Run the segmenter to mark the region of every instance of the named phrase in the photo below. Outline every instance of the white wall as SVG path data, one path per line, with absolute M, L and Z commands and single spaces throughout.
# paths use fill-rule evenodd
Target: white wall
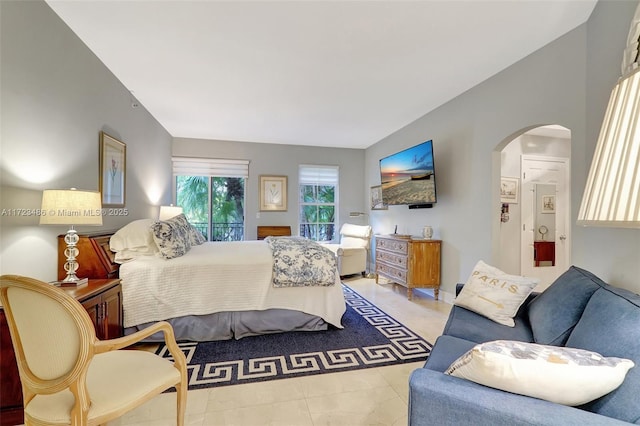
M 13 209 L 40 209 L 42 189 L 76 188 L 98 190 L 99 168 L 99 134 L 101 130 L 126 143 L 127 153 L 126 206 L 128 212 L 126 216 L 105 215 L 103 228 L 83 228 L 88 231 L 116 229 L 134 219 L 157 215 L 157 206 L 171 201 L 171 165 L 170 160 L 171 136 L 143 107 L 131 108 L 131 94 L 43 1 L 4 2 L 0 3 L 1 124 L 0 139 L 0 209 L 4 212 L 0 218 L 0 273 L 25 275 L 44 280 L 57 279 L 57 235 L 67 232 L 66 226 L 39 226 L 38 216 L 21 214 L 17 216 Z
M 338 224 L 347 222 L 359 224 L 364 223 L 360 218 L 349 218 L 349 211 L 365 211 L 362 195 L 364 184 L 364 150 L 358 149 L 323 148 L 306 146 L 225 141 L 179 138 L 174 138 L 172 151 L 174 156 L 240 159 L 250 160 L 249 170 L 250 175 L 247 183 L 245 213 L 246 239 L 256 239 L 257 225 L 288 225 L 292 227 L 292 234 L 298 235 L 299 214 L 297 209 L 298 191 L 298 168 L 300 164 L 315 165 L 334 165 L 339 167 L 339 205 Z M 284 212 L 260 212 L 260 218 L 256 218 L 259 208 L 258 184 L 260 175 L 288 175 L 288 210 Z
M 380 158 L 428 139 L 433 139 L 437 184 L 438 202 L 433 209 L 411 210 L 401 206 L 391 206 L 389 210 L 372 212 L 372 222 L 375 233 L 389 233 L 398 224 L 398 232 L 416 234 L 427 224 L 434 227 L 435 237 L 443 240 L 442 267 L 442 289 L 452 294 L 456 282 L 465 281 L 473 266 L 480 259 L 493 264 L 495 248 L 499 243 L 499 199 L 498 195 L 500 168 L 500 151 L 515 137 L 532 127 L 547 124 L 559 124 L 571 130 L 572 136 L 571 215 L 574 224 L 609 93 L 619 76 L 622 51 L 637 2 L 600 1 L 588 22 L 449 102 L 394 133 L 368 149 L 366 153 L 366 180 L 368 185 L 380 184 L 378 162 Z M 640 230 L 628 230 L 581 228 L 573 227 L 574 240 L 572 256 L 574 264 L 592 271 L 608 282 L 640 292 Z

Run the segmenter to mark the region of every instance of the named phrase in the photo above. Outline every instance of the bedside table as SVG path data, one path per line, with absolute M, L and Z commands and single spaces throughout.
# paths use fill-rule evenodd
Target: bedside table
M 120 279 L 90 279 L 87 285 L 80 288 L 59 287 L 80 302 L 89 314 L 95 327 L 97 339 L 104 340 L 121 337 L 123 333 L 122 293 Z M 0 306 L 0 364 L 2 372 L 2 379 L 0 383 L 0 425 L 18 425 L 23 423 L 23 405 L 21 385 L 14 352 L 4 311 Z
M 122 298 L 122 292 L 120 279 L 90 279 L 87 285 L 79 288 L 69 287 L 58 287 L 80 302 L 87 311 L 93 322 L 96 330 L 96 335 L 99 340 L 106 340 L 123 336 L 123 321 Z

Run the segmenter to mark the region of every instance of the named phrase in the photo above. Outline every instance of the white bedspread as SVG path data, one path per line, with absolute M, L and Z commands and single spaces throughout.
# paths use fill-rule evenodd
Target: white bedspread
M 241 241 L 237 242 L 210 242 L 194 247 L 184 256 L 168 260 L 152 256 L 145 256 L 121 265 L 120 270 L 123 292 L 124 326 L 129 327 L 148 322 L 168 319 L 188 315 L 201 315 L 226 311 L 262 310 L 276 308 L 296 310 L 321 317 L 329 323 L 342 329 L 341 318 L 346 309 L 340 278 L 336 273 L 336 285 L 320 287 L 299 287 L 275 288 L 271 285 L 272 269 L 272 255 L 267 243 L 263 241 Z

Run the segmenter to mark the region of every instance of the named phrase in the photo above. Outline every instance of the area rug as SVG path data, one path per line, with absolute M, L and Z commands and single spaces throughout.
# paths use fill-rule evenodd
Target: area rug
M 344 330 L 331 327 L 327 331 L 305 332 L 294 332 L 248 337 L 237 340 L 206 342 L 188 342 L 179 344 L 186 356 L 188 365 L 189 389 L 196 389 L 287 378 L 391 365 L 426 360 L 433 346 L 347 286 L 342 284 L 347 308 L 342 320 Z M 163 344 L 156 353 L 167 358 L 172 358 Z

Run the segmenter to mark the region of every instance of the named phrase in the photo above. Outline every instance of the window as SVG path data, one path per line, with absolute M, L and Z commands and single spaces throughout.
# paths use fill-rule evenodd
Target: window
M 300 165 L 299 170 L 299 182 L 300 236 L 319 241 L 329 241 L 334 239 L 336 226 L 336 217 L 338 194 L 338 183 L 339 171 L 337 166 Z
M 175 177 L 176 204 L 182 207 L 186 216 L 190 223 L 203 233 L 208 241 L 238 241 L 244 239 L 244 220 L 245 184 L 248 177 L 248 160 L 231 160 L 173 157 L 173 173 Z

